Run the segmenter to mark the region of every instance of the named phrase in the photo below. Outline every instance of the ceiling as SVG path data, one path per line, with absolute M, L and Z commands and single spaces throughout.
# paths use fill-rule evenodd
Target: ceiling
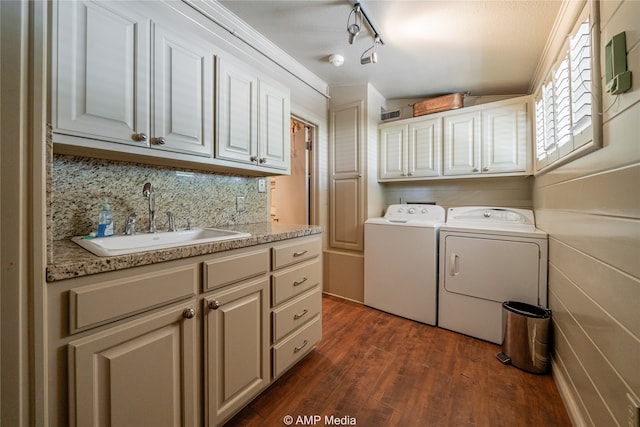
M 219 0 L 221 4 L 327 83 L 337 85 L 370 83 L 387 99 L 428 97 L 448 93 L 460 92 L 472 95 L 502 95 L 527 93 L 560 6 L 561 0 L 494 0 L 490 1 L 468 0 L 361 0 L 360 4 L 382 38 L 384 44 L 378 50 L 378 63 L 361 65 L 360 57 L 374 42 L 365 24 L 353 44 L 348 44 L 347 21 L 352 7 L 348 0 Z M 328 60 L 330 54 L 340 54 L 346 59 L 342 67 L 333 67 Z

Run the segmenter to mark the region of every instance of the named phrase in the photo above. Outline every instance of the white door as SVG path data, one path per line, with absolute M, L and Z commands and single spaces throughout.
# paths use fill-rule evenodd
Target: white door
M 538 305 L 540 248 L 537 243 L 533 242 L 462 236 L 446 235 L 444 243 L 445 247 L 444 271 L 440 272 L 444 277 L 444 286 L 447 292 L 455 293 L 500 303 L 509 300 L 513 300 Z
M 259 109 L 257 161 L 259 165 L 270 168 L 282 169 L 284 173 L 289 169 L 290 151 L 289 126 L 290 120 L 290 96 L 287 88 L 268 82 L 259 80 Z
M 417 123 L 409 125 L 408 137 L 409 137 L 408 148 L 409 146 L 407 175 L 414 178 L 421 177 L 431 177 L 440 176 L 442 168 L 441 151 L 442 142 L 441 119 L 437 119 L 427 120 Z
M 53 91 L 56 96 L 53 115 L 54 132 L 72 135 L 84 136 L 139 146 L 148 146 L 148 140 L 136 141 L 135 135 L 149 132 L 148 108 L 149 100 L 149 19 L 135 14 L 129 10 L 123 11 L 116 2 L 103 3 L 76 1 L 57 1 L 57 54 L 55 59 Z
M 523 102 L 486 110 L 482 114 L 483 144 L 482 173 L 525 172 L 527 168 L 527 149 L 528 145 L 527 128 L 527 104 Z
M 398 179 L 406 176 L 407 140 L 407 125 L 395 126 L 385 127 L 380 129 L 379 156 L 379 179 Z
M 205 379 L 207 420 L 207 425 L 216 426 L 248 403 L 263 389 L 270 384 L 270 362 L 269 351 L 270 347 L 269 296 L 269 282 L 267 278 L 261 278 L 241 285 L 231 287 L 213 294 L 205 299 L 205 353 L 206 375 Z
M 153 131 L 151 143 L 155 148 L 208 156 L 213 156 L 213 101 L 214 51 L 212 47 L 202 43 L 185 40 L 156 24 L 154 32 L 154 84 Z
M 256 74 L 246 70 L 244 66 L 230 62 L 228 58 L 218 59 L 218 111 L 216 153 L 217 158 L 253 164 L 257 164 L 257 87 L 258 83 Z
M 170 427 L 195 425 L 197 420 L 196 373 L 198 366 L 196 336 L 197 318 L 186 318 L 185 310 L 192 309 L 195 301 L 189 301 L 110 329 L 70 342 L 69 350 L 70 425 L 75 426 L 110 425 L 115 426 L 147 426 Z
M 444 155 L 444 175 L 463 175 L 480 173 L 481 151 L 481 113 L 479 112 L 463 113 L 444 117 L 443 121 Z

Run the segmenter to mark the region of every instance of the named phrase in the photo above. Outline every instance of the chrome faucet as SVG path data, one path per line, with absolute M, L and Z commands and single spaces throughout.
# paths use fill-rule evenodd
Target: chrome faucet
M 167 212 L 168 222 L 168 231 L 173 232 L 177 231 L 176 225 L 175 224 L 175 220 L 174 216 L 171 212 Z
M 143 195 L 148 199 L 149 213 L 149 228 L 148 233 L 157 233 L 156 218 L 155 196 L 152 184 L 148 182 L 144 184 L 143 191 Z
M 124 231 L 125 235 L 135 235 L 136 231 L 136 220 L 137 216 L 136 213 L 131 213 L 128 217 L 125 224 L 125 229 Z

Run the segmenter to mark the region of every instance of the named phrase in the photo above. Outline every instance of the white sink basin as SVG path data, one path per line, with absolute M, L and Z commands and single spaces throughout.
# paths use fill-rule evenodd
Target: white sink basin
M 98 256 L 111 256 L 135 253 L 182 246 L 214 242 L 226 240 L 251 237 L 251 234 L 237 231 L 211 228 L 195 228 L 191 230 L 181 230 L 174 232 L 165 232 L 151 233 L 141 232 L 132 236 L 126 235 L 117 235 L 104 238 L 74 237 L 72 241 Z

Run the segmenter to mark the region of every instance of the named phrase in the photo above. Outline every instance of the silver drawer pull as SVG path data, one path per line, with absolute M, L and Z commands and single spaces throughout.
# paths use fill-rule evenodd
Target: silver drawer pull
M 208 308 L 212 310 L 215 310 L 219 308 L 220 306 L 220 304 L 218 300 L 213 300 L 208 302 Z
M 298 314 L 294 314 L 293 318 L 295 319 L 293 320 L 297 320 L 301 318 L 307 314 L 309 310 L 305 309 L 304 308 L 303 312 L 302 312 Z
M 196 316 L 196 312 L 194 308 L 190 307 L 184 309 L 182 314 L 183 318 L 187 319 L 191 319 L 195 317 Z
M 303 277 L 302 279 L 298 281 L 294 281 L 293 284 L 294 287 L 302 284 L 308 280 L 308 278 L 307 277 Z
M 304 255 L 309 251 L 305 250 L 301 250 L 303 251 L 294 252 L 293 255 L 293 257 L 299 257 Z
M 294 348 L 294 353 L 296 353 L 302 350 L 308 343 L 308 341 L 306 340 L 304 340 L 303 344 L 302 344 L 299 346 Z

